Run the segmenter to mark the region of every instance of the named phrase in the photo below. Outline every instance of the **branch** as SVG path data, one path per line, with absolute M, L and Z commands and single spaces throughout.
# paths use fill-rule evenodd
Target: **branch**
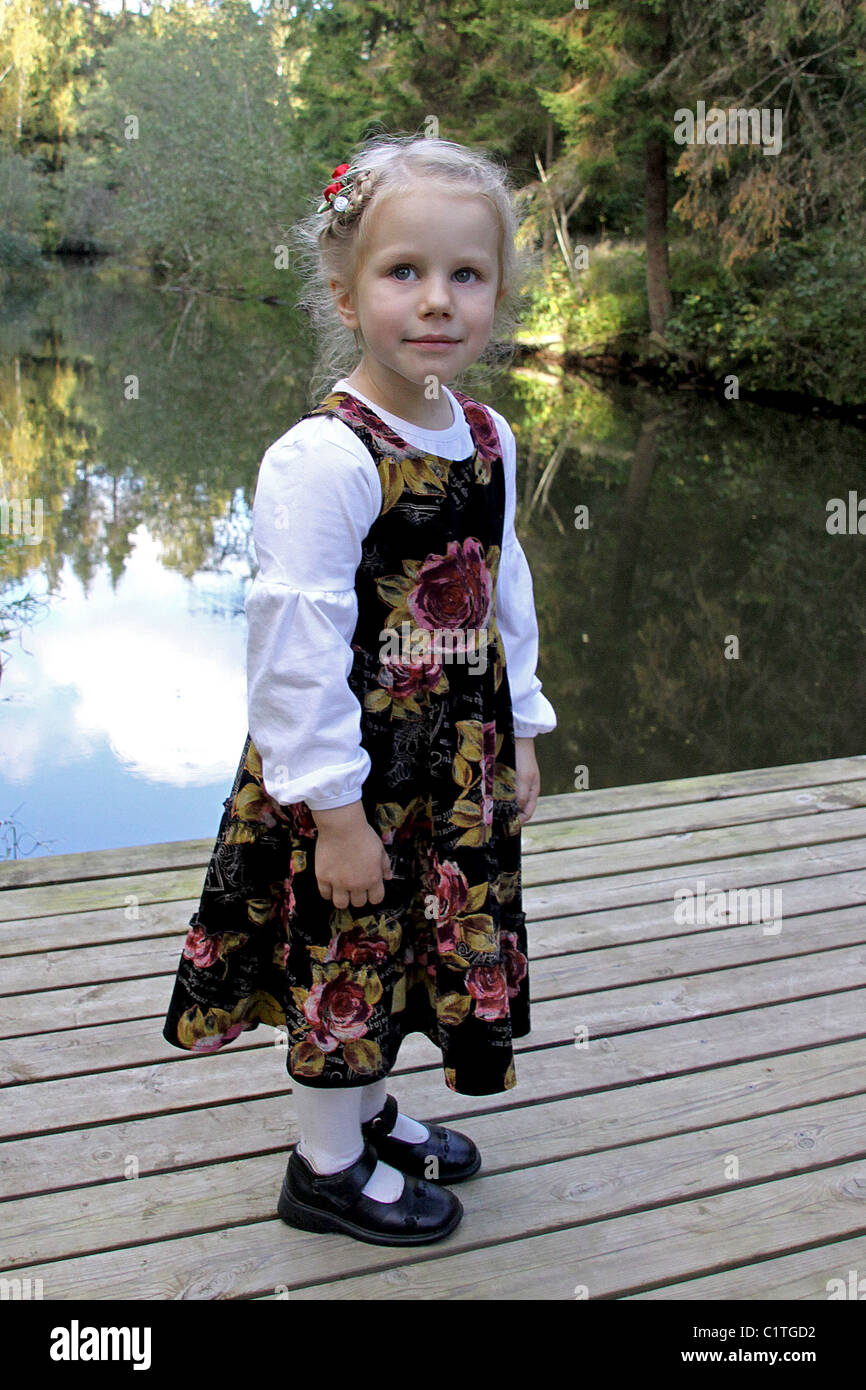
M 565 245 L 562 231 L 556 217 L 553 199 L 549 188 L 548 179 L 537 153 L 534 153 L 535 162 L 537 166 L 547 200 L 558 244 L 573 282 L 574 279 L 574 271 L 568 251 Z

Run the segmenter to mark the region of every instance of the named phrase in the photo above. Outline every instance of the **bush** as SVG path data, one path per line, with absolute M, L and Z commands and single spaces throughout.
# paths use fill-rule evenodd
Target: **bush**
M 8 150 L 0 149 L 0 267 L 10 270 L 41 265 L 40 239 L 43 217 L 41 182 L 30 159 Z
M 691 356 L 712 370 L 745 372 L 749 387 L 795 391 L 845 404 L 866 402 L 866 364 L 862 350 L 862 287 L 866 270 L 866 253 L 856 241 L 823 229 L 799 241 L 782 243 L 774 254 L 766 253 L 743 267 L 736 281 L 714 268 L 702 288 L 685 293 L 668 322 L 665 337 L 675 351 Z

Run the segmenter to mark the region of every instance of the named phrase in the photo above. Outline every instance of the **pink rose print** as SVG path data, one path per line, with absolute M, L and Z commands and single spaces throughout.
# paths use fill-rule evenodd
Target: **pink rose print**
M 379 676 L 379 684 L 388 691 L 393 700 L 403 700 L 410 698 L 423 691 L 433 689 L 438 682 L 442 671 L 441 664 L 432 660 L 425 660 L 423 654 L 415 661 L 401 662 L 385 657 Z
M 311 811 L 306 802 L 302 801 L 286 807 L 290 821 L 296 833 L 306 836 L 315 837 L 319 831 Z
M 239 1022 L 232 1025 L 224 1032 L 208 1037 L 196 1039 L 191 1051 L 205 1053 L 214 1052 L 226 1045 L 249 1026 L 244 1022 Z
M 449 541 L 445 555 L 430 555 L 418 571 L 417 583 L 407 596 L 408 608 L 416 623 L 423 628 L 449 630 L 486 627 L 492 608 L 492 580 L 484 560 L 484 549 L 475 537 L 469 537 L 461 544 L 458 540 Z
M 183 954 L 186 958 L 191 959 L 194 966 L 199 969 L 210 967 L 219 957 L 221 940 L 219 936 L 207 937 L 202 926 L 196 926 L 189 929 L 183 948 Z
M 346 960 L 355 968 L 369 963 L 378 964 L 387 958 L 389 951 L 387 942 L 378 934 L 370 935 L 360 926 L 356 926 L 352 930 L 341 933 L 330 941 L 325 957 L 325 961 Z
M 294 869 L 290 862 L 288 876 L 284 879 L 278 890 L 277 905 L 277 915 L 284 933 L 288 936 L 288 924 L 290 916 L 294 913 L 296 905 L 292 884 L 294 876 Z
M 334 1051 L 341 1042 L 359 1038 L 367 1032 L 366 1024 L 373 1011 L 367 1002 L 362 987 L 343 976 L 316 986 L 310 991 L 304 1004 L 304 1012 L 308 1021 L 316 1025 L 309 1035 L 309 1040 L 326 1053 Z
M 464 410 L 471 409 L 472 430 L 477 443 L 479 456 L 489 461 L 499 457 L 500 447 L 498 432 L 493 418 L 486 410 L 468 407 L 464 403 Z
M 455 952 L 458 944 L 456 916 L 465 908 L 468 898 L 468 882 L 456 863 L 449 861 L 441 864 L 434 851 L 432 858 L 432 873 L 427 875 L 425 881 L 437 899 L 438 914 L 435 925 L 440 952 Z
M 503 960 L 509 997 L 515 997 L 518 993 L 519 982 L 526 976 L 528 963 L 525 955 L 517 949 L 517 935 L 512 932 L 502 931 L 501 938 Z
M 487 1020 L 494 1020 L 506 1017 L 508 1013 L 508 996 L 505 972 L 500 964 L 476 965 L 468 972 L 466 983 L 468 993 L 476 999 L 476 1006 L 475 1010 L 477 1017 Z

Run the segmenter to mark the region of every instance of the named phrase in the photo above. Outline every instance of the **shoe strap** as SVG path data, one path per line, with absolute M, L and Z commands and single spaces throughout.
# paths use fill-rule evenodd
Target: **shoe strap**
M 375 1134 L 380 1136 L 389 1134 L 393 1130 L 399 1112 L 398 1103 L 395 1097 L 389 1094 L 381 1111 L 362 1127 L 366 1133 Z
M 370 1142 L 365 1140 L 364 1150 L 355 1162 L 347 1168 L 332 1174 L 320 1175 L 314 1173 L 316 1190 L 326 1196 L 332 1204 L 343 1212 L 355 1204 L 378 1163 L 378 1155 Z

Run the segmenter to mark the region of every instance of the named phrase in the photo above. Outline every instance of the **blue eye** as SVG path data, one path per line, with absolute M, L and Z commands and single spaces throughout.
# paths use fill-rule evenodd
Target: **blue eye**
M 391 268 L 389 274 L 395 277 L 400 270 L 413 270 L 414 268 L 407 263 L 402 263 Z M 455 271 L 455 275 L 460 275 L 467 273 L 474 275 L 478 278 L 481 278 L 478 272 L 471 267 L 462 267 Z M 409 283 L 401 278 L 400 283 Z M 470 282 L 464 281 L 459 282 L 465 284 Z

